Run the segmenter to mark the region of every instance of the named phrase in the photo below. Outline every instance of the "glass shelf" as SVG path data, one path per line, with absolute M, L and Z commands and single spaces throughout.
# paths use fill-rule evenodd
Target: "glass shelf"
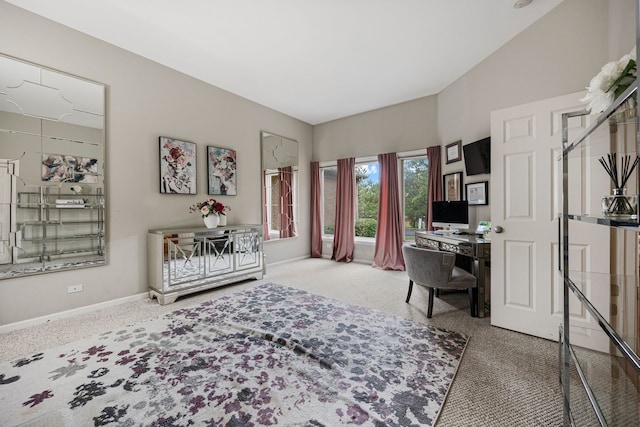
M 632 219 L 608 217 L 602 217 L 583 214 L 566 214 L 567 218 L 573 220 L 593 224 L 615 227 L 623 228 L 629 230 L 629 231 L 640 232 L 640 228 L 639 223 L 637 219 Z
M 51 219 L 49 220 L 38 220 L 24 221 L 19 223 L 20 225 L 31 226 L 66 226 L 86 224 L 100 224 L 104 221 L 100 220 L 82 219 L 67 220 Z
M 636 278 L 632 276 L 601 274 L 603 273 L 570 272 L 565 278 L 565 282 L 573 293 L 596 320 L 599 325 L 611 341 L 611 352 L 619 356 L 624 356 L 628 358 L 630 367 L 634 368 L 636 375 L 640 375 L 640 339 L 638 335 L 637 325 L 624 323 L 626 318 L 638 319 L 638 305 L 633 305 L 631 313 L 624 313 L 625 307 L 617 307 L 621 301 L 616 301 L 617 295 L 626 301 L 638 301 L 640 296 Z M 591 289 L 595 286 L 611 286 L 610 293 L 610 301 L 592 301 L 582 293 L 581 289 Z M 611 308 L 611 313 L 605 317 L 597 309 L 594 304 L 607 306 Z
M 43 257 L 47 259 L 53 257 L 57 258 L 70 257 L 76 257 L 80 255 L 100 255 L 104 252 L 99 249 L 73 249 L 71 250 L 62 250 L 54 251 L 36 252 L 24 253 L 20 258 L 27 259 L 39 259 L 43 258 Z
M 570 387 L 571 417 L 575 426 L 598 425 L 600 416 L 605 425 L 618 426 L 630 426 L 637 425 L 640 418 L 640 395 L 637 383 L 628 374 L 624 359 L 620 357 L 577 346 L 571 345 Z M 594 401 L 595 406 L 590 404 L 589 393 Z M 578 374 L 578 368 L 582 376 Z
M 625 131 L 627 128 L 631 129 L 637 125 L 637 79 L 629 87 L 625 92 L 612 103 L 605 111 L 598 115 L 591 115 L 586 111 L 570 113 L 569 121 L 584 117 L 589 122 L 586 128 L 577 137 L 570 139 L 571 142 L 564 147 L 563 154 L 568 157 L 599 156 L 611 152 L 634 152 L 636 148 L 635 144 L 631 146 L 619 146 L 620 150 L 611 150 L 611 133 L 612 127 L 616 126 L 615 132 Z M 603 126 L 608 123 L 608 126 Z
M 54 239 L 57 241 L 70 241 L 77 240 L 96 239 L 105 237 L 103 233 L 95 233 L 93 234 L 86 234 L 69 236 L 57 237 Z M 30 238 L 22 238 L 21 241 L 25 242 L 38 243 L 42 243 L 50 240 L 50 238 L 36 237 Z

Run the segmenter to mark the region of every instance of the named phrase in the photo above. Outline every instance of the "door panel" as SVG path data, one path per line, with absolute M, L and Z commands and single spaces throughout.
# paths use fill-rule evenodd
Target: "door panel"
M 505 281 L 505 305 L 523 309 L 534 310 L 534 292 L 535 288 L 534 279 L 534 271 L 535 261 L 533 257 L 535 250 L 535 242 L 505 241 L 506 280 Z
M 561 209 L 562 184 L 561 157 L 562 136 L 561 119 L 563 112 L 582 110 L 581 92 L 492 112 L 491 116 L 492 164 L 497 166 L 492 170 L 491 207 L 491 219 L 494 227 L 501 226 L 505 232 L 498 234 L 492 232 L 491 307 L 491 324 L 497 326 L 557 341 L 558 327 L 562 320 L 562 283 L 558 268 L 558 215 Z M 590 224 L 572 224 L 571 250 L 576 252 L 577 268 L 588 265 L 592 271 L 609 272 L 609 232 L 604 227 L 585 229 Z M 585 213 L 596 212 L 599 208 L 599 200 L 591 200 L 587 194 L 594 194 L 593 185 L 602 180 L 593 176 L 594 162 L 575 157 L 572 162 L 569 199 L 572 212 Z M 599 329 L 573 296 L 570 308 L 573 321 L 580 327 L 585 341 L 594 339 L 595 330 Z M 607 288 L 598 283 L 582 283 L 585 292 L 608 306 Z M 569 139 L 578 135 L 588 123 L 588 117 L 570 119 Z M 592 190 L 587 191 L 587 183 Z

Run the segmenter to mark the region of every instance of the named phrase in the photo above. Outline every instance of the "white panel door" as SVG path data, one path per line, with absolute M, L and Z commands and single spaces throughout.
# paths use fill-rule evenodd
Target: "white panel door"
M 558 216 L 561 205 L 561 115 L 565 112 L 581 110 L 583 106 L 579 99 L 583 95 L 578 93 L 495 111 L 491 115 L 492 158 L 491 201 L 492 238 L 491 281 L 491 324 L 497 326 L 540 337 L 557 340 L 558 328 L 562 321 L 562 282 L 558 270 Z M 609 235 L 606 227 L 592 228 L 587 233 L 578 226 L 571 230 L 580 240 L 572 239 L 572 250 L 580 255 L 578 269 L 584 265 L 602 272 L 608 272 L 609 246 Z M 575 174 L 570 177 L 571 205 L 578 206 L 579 212 L 584 213 L 596 207 L 585 188 L 585 183 L 592 183 L 592 164 L 577 157 L 573 162 Z M 575 320 L 582 323 L 585 331 L 597 328 L 575 300 L 571 306 Z M 587 116 L 570 120 L 569 138 L 577 136 L 586 126 Z M 608 287 L 586 285 L 588 293 L 603 293 L 603 301 L 607 301 Z M 495 233 L 496 226 L 502 227 L 503 233 Z

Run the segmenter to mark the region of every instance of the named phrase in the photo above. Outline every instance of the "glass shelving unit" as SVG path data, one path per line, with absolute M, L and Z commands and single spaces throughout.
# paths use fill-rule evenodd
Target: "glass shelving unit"
M 601 197 L 610 195 L 613 185 L 604 170 L 600 159 L 613 152 L 619 158 L 628 157 L 635 160 L 639 153 L 637 101 L 637 79 L 610 107 L 598 116 L 591 116 L 585 111 L 563 114 L 563 173 L 562 210 L 559 235 L 561 254 L 560 266 L 563 279 L 563 323 L 560 329 L 560 378 L 564 399 L 564 425 L 640 426 L 640 331 L 639 244 L 640 228 L 637 211 L 618 216 L 605 213 L 599 202 Z M 579 244 L 588 247 L 579 240 L 590 233 L 601 233 L 602 227 L 608 228 L 607 238 L 590 244 L 605 245 L 609 258 L 594 268 L 595 261 L 589 255 L 577 256 Z M 569 141 L 569 121 L 578 119 L 590 122 L 579 136 Z M 640 175 L 636 167 L 625 187 L 629 195 L 638 195 Z

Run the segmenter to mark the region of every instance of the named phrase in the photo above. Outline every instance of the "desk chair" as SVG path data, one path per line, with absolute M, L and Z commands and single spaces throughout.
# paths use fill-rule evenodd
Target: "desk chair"
M 472 317 L 477 317 L 478 294 L 477 289 L 477 277 L 461 268 L 455 266 L 455 254 L 451 253 L 418 247 L 414 245 L 404 245 L 402 249 L 409 280 L 409 288 L 405 303 L 409 303 L 414 283 L 427 288 L 429 292 L 427 317 L 431 318 L 433 309 L 434 289 L 469 289 L 470 312 Z

